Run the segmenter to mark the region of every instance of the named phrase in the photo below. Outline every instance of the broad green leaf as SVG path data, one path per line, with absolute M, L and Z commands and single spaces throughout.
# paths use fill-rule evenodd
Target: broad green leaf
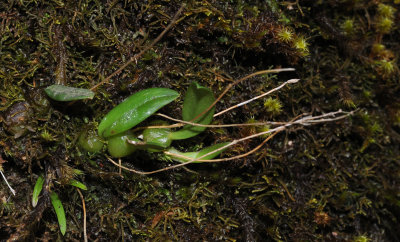
M 88 89 L 79 88 L 71 87 L 60 85 L 51 85 L 45 89 L 46 94 L 52 99 L 58 101 L 69 101 L 85 99 L 92 99 L 94 96 L 94 92 Z
M 58 196 L 55 192 L 51 192 L 50 196 L 51 200 L 51 202 L 55 210 L 57 217 L 61 233 L 63 234 L 61 235 L 65 235 L 66 229 L 66 221 L 65 212 L 62 204 Z
M 74 179 L 71 179 L 70 181 L 70 185 L 74 186 L 83 190 L 87 190 L 86 184 L 85 186 L 83 183 L 82 183 Z
M 182 114 L 184 121 L 189 121 L 197 123 L 206 125 L 211 123 L 215 111 L 214 107 L 206 113 L 200 117 L 193 121 L 197 116 L 207 109 L 215 100 L 214 96 L 211 90 L 198 84 L 194 81 L 189 87 L 186 93 L 183 105 Z M 176 140 L 186 139 L 197 135 L 206 129 L 206 127 L 195 126 L 191 125 L 185 125 L 182 129 L 175 132 L 171 133 L 171 139 Z
M 228 142 L 224 142 L 207 147 L 199 151 L 195 152 L 181 152 L 172 147 L 167 151 L 169 152 L 177 155 L 179 156 L 170 155 L 168 156 L 172 159 L 179 162 L 186 162 L 190 160 L 191 159 L 195 159 L 199 158 L 202 160 L 209 160 L 214 158 L 223 152 L 227 148 L 224 148 L 220 150 L 217 149 L 220 149 L 230 143 Z M 196 161 L 192 163 L 203 163 L 200 161 Z M 216 150 L 217 150 L 219 150 L 215 152 L 211 154 L 208 154 Z M 180 156 L 182 157 L 177 157 Z
M 113 109 L 104 117 L 99 126 L 98 130 L 98 134 L 103 137 L 109 137 L 123 132 L 130 129 L 144 120 L 153 114 L 162 107 L 176 99 L 179 95 L 176 91 L 165 88 L 150 88 L 137 92 L 129 97 Z
M 45 181 L 43 176 L 39 176 L 34 187 L 32 198 L 32 206 L 35 208 L 38 202 L 39 196 L 42 190 L 44 182 Z

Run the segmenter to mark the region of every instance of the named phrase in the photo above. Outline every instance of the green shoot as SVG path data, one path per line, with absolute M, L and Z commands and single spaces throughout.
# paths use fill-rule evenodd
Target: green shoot
M 92 99 L 94 96 L 94 92 L 88 89 L 79 88 L 71 87 L 60 85 L 51 85 L 45 89 L 46 94 L 52 99 L 58 101 L 71 101 L 85 99 Z
M 86 184 L 85 186 L 83 183 L 82 183 L 74 179 L 71 179 L 69 184 L 76 187 L 81 189 L 83 190 L 87 190 Z
M 43 175 L 39 176 L 34 187 L 32 198 L 32 206 L 35 208 L 38 202 L 39 196 L 42 190 L 44 182 L 45 181 Z
M 66 221 L 65 212 L 62 204 L 58 196 L 55 192 L 52 192 L 50 195 L 51 202 L 56 213 L 60 229 L 62 235 L 65 235 L 66 229 Z

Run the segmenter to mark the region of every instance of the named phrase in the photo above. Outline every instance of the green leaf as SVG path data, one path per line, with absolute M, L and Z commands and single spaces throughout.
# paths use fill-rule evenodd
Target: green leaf
M 83 190 L 87 190 L 86 184 L 85 186 L 83 183 L 82 183 L 74 179 L 71 179 L 69 184 L 76 187 L 81 189 Z
M 221 147 L 223 147 L 230 143 L 231 142 L 224 142 L 207 147 L 199 151 L 195 152 L 181 152 L 172 147 L 168 150 L 168 152 L 181 156 L 185 156 L 183 157 L 179 157 L 171 155 L 168 155 L 170 158 L 176 161 L 181 162 L 183 163 L 188 161 L 191 159 L 195 159 L 199 158 L 202 160 L 209 160 L 214 158 L 223 152 L 226 148 L 219 150 Z M 212 152 L 218 149 L 218 151 L 215 152 L 211 154 L 207 155 L 205 155 Z M 203 163 L 200 161 L 196 161 L 192 163 Z
M 194 81 L 189 87 L 186 93 L 182 111 L 183 121 L 191 121 L 197 123 L 206 125 L 211 123 L 215 111 L 215 107 L 211 108 L 208 112 L 203 115 L 195 120 L 192 120 L 195 118 L 210 106 L 215 100 L 214 96 L 211 90 L 198 84 Z M 204 131 L 207 127 L 202 127 L 190 125 L 185 125 L 182 129 L 175 132 L 171 133 L 171 139 L 176 140 L 186 139 L 195 136 Z
M 62 204 L 58 196 L 55 192 L 52 192 L 50 195 L 52 205 L 55 210 L 57 217 L 61 233 L 63 234 L 61 235 L 65 235 L 66 229 L 66 219 L 64 209 Z
M 51 85 L 45 89 L 46 94 L 52 99 L 58 101 L 71 101 L 75 100 L 88 99 L 86 98 L 92 99 L 94 96 L 94 92 L 88 89 L 79 88 L 71 87 L 60 85 Z
M 44 178 L 43 176 L 39 176 L 34 187 L 32 198 L 32 206 L 35 208 L 38 202 L 39 196 L 42 190 L 44 182 Z
M 153 114 L 161 108 L 176 99 L 179 95 L 176 91 L 165 88 L 150 88 L 137 92 L 129 97 L 113 109 L 104 117 L 99 126 L 98 130 L 98 134 L 103 137 L 109 137 L 123 132 L 130 129 L 144 120 Z
M 73 173 L 76 175 L 82 175 L 85 173 L 81 170 L 77 169 L 73 169 Z

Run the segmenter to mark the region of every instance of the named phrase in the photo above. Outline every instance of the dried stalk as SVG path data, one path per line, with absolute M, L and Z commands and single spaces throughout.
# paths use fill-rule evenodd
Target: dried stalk
M 253 101 L 263 97 L 272 93 L 282 88 L 287 84 L 291 84 L 296 83 L 301 79 L 290 79 L 279 86 L 267 92 L 255 97 L 243 102 L 226 109 L 216 114 L 214 114 L 214 117 L 216 117 L 226 112 L 231 110 L 249 103 Z
M 15 197 L 16 193 L 16 192 L 11 186 L 8 182 L 1 169 L 0 168 L 0 172 L 3 178 L 10 190 Z
M 178 122 L 178 123 L 170 125 L 149 126 L 147 127 L 135 129 L 137 130 L 147 128 L 174 128 L 183 126 L 185 124 L 189 124 L 194 126 L 209 127 L 213 128 L 230 127 L 249 126 L 272 125 L 276 125 L 283 124 L 283 122 L 268 122 L 250 123 L 234 124 L 212 125 L 208 125 L 200 124 L 188 121 L 179 120 L 168 116 L 164 114 L 157 113 L 156 115 L 160 116 L 173 121 Z M 267 92 L 255 97 L 233 106 L 218 113 L 213 115 L 216 117 L 226 112 L 231 110 L 249 103 L 253 101 L 268 95 L 280 89 L 289 84 L 297 83 L 301 79 L 290 79 L 279 86 Z M 293 70 L 290 68 L 285 68 L 283 69 L 265 70 L 256 73 L 263 73 L 268 71 L 272 71 Z M 219 97 L 216 101 L 220 100 L 225 93 L 226 89 Z M 210 110 L 215 104 L 215 102 L 205 110 L 207 111 Z M 251 74 L 242 79 L 244 80 L 253 76 L 255 76 Z M 198 118 L 196 117 L 192 121 Z M 238 83 L 238 81 L 235 82 Z
M 110 162 L 119 167 L 125 170 L 133 172 L 138 174 L 145 175 L 153 174 L 188 165 L 197 161 L 202 161 L 202 158 L 212 154 L 228 148 L 241 142 L 254 138 L 269 134 L 272 134 L 253 150 L 244 154 L 235 157 L 216 160 L 203 160 L 206 162 L 221 162 L 244 157 L 254 152 L 260 148 L 264 144 L 275 135 L 280 132 L 287 129 L 292 126 L 297 125 L 306 126 L 314 124 L 336 121 L 347 117 L 357 111 L 345 112 L 341 110 L 337 111 L 315 116 L 306 116 L 301 118 L 297 118 L 291 121 L 285 123 L 275 128 L 266 131 L 251 135 L 247 136 L 243 138 L 232 141 L 226 145 L 208 153 L 200 157 L 195 159 L 184 157 L 182 157 L 189 160 L 186 162 L 175 165 L 152 171 L 146 172 L 136 170 L 125 167 L 115 162 L 111 158 L 107 157 Z M 178 155 L 166 152 L 166 154 L 177 157 L 182 158 L 180 155 Z
M 8 182 L 4 174 L 3 173 L 3 166 L 2 166 L 4 162 L 5 164 L 6 160 L 3 159 L 1 155 L 0 156 L 0 172 L 3 178 L 10 190 L 15 197 L 16 193 L 16 192 L 11 186 Z
M 276 73 L 288 71 L 293 71 L 296 69 L 292 68 L 280 68 L 276 69 L 264 70 L 252 73 L 242 78 L 237 80 L 233 83 L 229 84 L 216 100 L 215 100 L 213 104 L 211 105 L 201 113 L 198 115 L 193 119 L 190 121 L 193 121 L 204 115 L 206 113 L 218 103 L 221 98 L 234 86 L 243 81 L 255 76 L 265 74 L 272 73 Z
M 85 201 L 83 196 L 79 188 L 76 188 L 76 189 L 79 194 L 82 201 L 83 215 L 83 230 L 84 238 L 84 242 L 87 242 L 88 241 L 87 237 L 86 220 L 86 212 Z

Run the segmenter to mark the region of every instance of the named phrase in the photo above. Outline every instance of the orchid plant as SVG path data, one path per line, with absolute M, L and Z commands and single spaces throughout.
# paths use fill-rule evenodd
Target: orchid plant
M 213 118 L 258 99 L 262 98 L 282 88 L 286 85 L 296 83 L 300 79 L 291 79 L 274 88 L 269 91 L 219 112 L 215 114 L 215 104 L 235 85 L 242 81 L 260 74 L 275 73 L 283 71 L 293 71 L 292 67 L 255 72 L 230 84 L 216 100 L 210 89 L 195 82 L 190 84 L 184 98 L 182 110 L 182 119 L 177 119 L 156 112 L 179 97 L 179 93 L 171 89 L 165 88 L 150 88 L 134 93 L 106 114 L 99 124 L 97 131 L 88 130 L 79 135 L 78 144 L 83 150 L 94 153 L 102 150 L 104 143 L 107 143 L 107 150 L 111 157 L 119 158 L 119 164 L 107 156 L 110 162 L 122 169 L 144 175 L 160 172 L 193 163 L 228 161 L 244 157 L 258 150 L 270 139 L 279 132 L 296 125 L 304 126 L 343 119 L 356 111 L 346 112 L 340 110 L 316 116 L 303 114 L 287 122 L 271 122 L 211 125 Z M 208 127 L 225 127 L 256 126 L 256 125 L 268 127 L 261 132 L 228 142 L 218 143 L 194 152 L 180 152 L 171 145 L 174 140 L 182 140 L 191 138 L 201 133 Z M 128 156 L 139 149 L 151 152 L 162 152 L 173 160 L 179 162 L 179 164 L 148 172 L 139 171 L 122 166 L 120 158 Z M 73 101 L 83 99 L 93 98 L 94 94 L 91 90 L 57 85 L 53 85 L 45 89 L 49 97 L 57 101 Z M 256 137 L 264 137 L 264 141 L 258 146 L 244 154 L 233 157 L 214 159 L 228 148 L 236 144 Z M 65 234 L 65 216 L 61 202 L 54 192 L 49 195 L 58 217 L 61 231 Z M 148 127 L 134 128 L 139 124 L 154 114 L 178 123 L 171 125 L 161 120 L 155 120 Z M 37 199 L 44 182 L 39 179 L 36 186 L 40 189 L 34 192 L 33 205 L 37 204 Z M 82 189 L 87 188 L 81 183 L 74 179 L 70 184 Z M 172 128 L 181 128 L 176 130 Z

